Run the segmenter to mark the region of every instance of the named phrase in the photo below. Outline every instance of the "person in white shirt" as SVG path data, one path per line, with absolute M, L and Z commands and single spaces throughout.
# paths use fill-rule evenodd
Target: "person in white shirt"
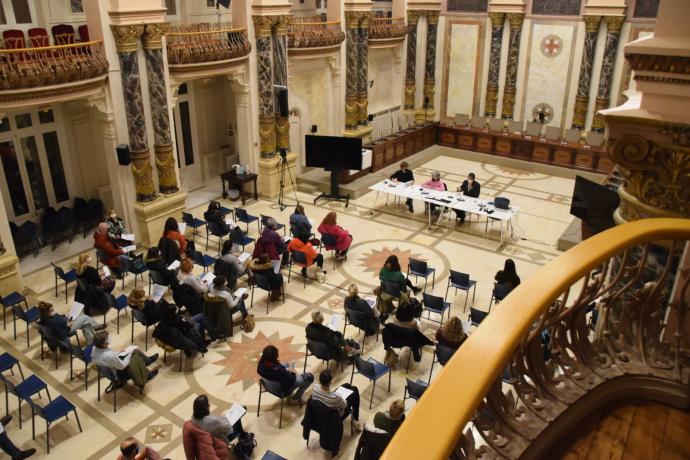
M 249 296 L 246 292 L 240 297 L 234 295 L 226 286 L 226 280 L 224 276 L 215 277 L 212 285 L 209 289 L 208 295 L 211 297 L 219 297 L 225 299 L 231 314 L 239 311 L 242 313 L 242 317 L 245 318 L 248 314 L 247 310 L 244 304 L 244 300 Z
M 314 384 L 312 388 L 312 398 L 320 402 L 329 407 L 335 408 L 338 412 L 343 420 L 352 413 L 355 423 L 355 427 L 359 432 L 362 429 L 359 420 L 359 411 L 360 399 L 357 387 L 347 384 L 341 386 L 353 392 L 345 399 L 330 389 L 332 378 L 332 372 L 328 369 L 321 372 L 319 376 L 319 384 Z
M 154 378 L 157 374 L 158 370 L 149 371 L 147 367 L 155 362 L 159 356 L 157 353 L 151 356 L 147 356 L 138 349 L 132 349 L 127 352 L 123 351 L 119 352 L 109 348 L 110 341 L 109 336 L 107 331 L 99 331 L 94 338 L 94 346 L 92 354 L 92 361 L 98 365 L 118 371 L 119 374 L 123 372 L 134 381 L 134 382 L 141 390 L 147 382 Z
M 194 262 L 189 258 L 187 258 L 181 261 L 180 270 L 177 276 L 180 284 L 187 284 L 191 286 L 197 293 L 202 295 L 208 292 L 208 286 L 197 278 L 193 273 Z

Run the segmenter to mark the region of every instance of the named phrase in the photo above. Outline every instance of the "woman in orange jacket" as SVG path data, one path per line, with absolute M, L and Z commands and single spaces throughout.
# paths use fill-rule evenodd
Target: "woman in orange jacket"
M 305 255 L 307 262 L 307 266 L 303 267 L 301 271 L 302 276 L 307 276 L 307 267 L 315 263 L 316 263 L 319 273 L 322 269 L 323 265 L 323 255 L 317 252 L 309 240 L 308 235 L 301 234 L 298 236 L 294 236 L 288 245 L 288 251 L 292 252 L 296 251 L 301 252 Z

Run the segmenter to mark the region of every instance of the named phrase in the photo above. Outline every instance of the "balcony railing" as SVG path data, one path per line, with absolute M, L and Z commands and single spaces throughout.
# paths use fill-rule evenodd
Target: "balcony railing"
M 31 48 L 0 49 L 0 90 L 9 90 L 56 85 L 91 79 L 105 75 L 108 69 L 108 62 L 105 57 L 102 40 L 70 44 Z
M 532 275 L 500 302 L 461 346 L 435 379 L 403 423 L 381 458 L 388 460 L 415 458 L 432 460 L 454 458 L 551 458 L 548 453 L 554 444 L 605 403 L 624 398 L 645 398 L 680 407 L 690 400 L 690 353 L 688 349 L 688 297 L 690 293 L 689 257 L 684 252 L 690 240 L 690 219 L 645 219 L 613 228 L 588 239 L 560 256 Z
M 235 59 L 248 55 L 251 50 L 251 43 L 247 40 L 244 28 L 232 28 L 207 24 L 196 24 L 185 26 L 175 27 L 166 36 L 167 44 L 168 64 L 173 65 L 200 63 L 205 63 Z
M 345 35 L 341 28 L 341 21 L 324 21 L 321 16 L 293 18 L 288 25 L 288 48 L 310 48 L 327 47 L 337 45 L 344 41 Z
M 372 18 L 370 23 L 369 32 L 369 39 L 390 39 L 404 37 L 408 31 L 404 18 Z

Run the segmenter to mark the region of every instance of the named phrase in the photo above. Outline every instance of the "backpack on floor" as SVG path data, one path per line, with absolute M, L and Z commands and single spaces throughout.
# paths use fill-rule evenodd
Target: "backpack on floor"
M 246 432 L 239 435 L 235 443 L 231 445 L 231 448 L 233 453 L 237 459 L 246 460 L 250 459 L 253 451 L 257 444 L 255 437 L 253 433 Z
M 247 333 L 249 333 L 253 331 L 255 327 L 255 319 L 253 314 L 248 314 L 244 319 L 242 323 L 242 329 Z

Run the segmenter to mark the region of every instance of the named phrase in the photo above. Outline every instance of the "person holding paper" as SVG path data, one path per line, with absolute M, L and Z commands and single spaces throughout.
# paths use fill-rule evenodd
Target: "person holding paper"
M 193 288 L 196 293 L 202 295 L 208 292 L 209 287 L 193 274 L 194 262 L 190 258 L 186 258 L 180 262 L 180 270 L 177 276 L 177 278 L 180 284 L 187 284 Z
M 193 413 L 191 421 L 197 427 L 225 441 L 231 441 L 241 434 L 245 433 L 242 425 L 241 418 L 235 423 L 231 424 L 228 417 L 216 415 L 210 413 L 210 404 L 207 395 L 198 395 L 193 402 Z
M 85 339 L 85 346 L 93 342 L 96 331 L 102 330 L 106 328 L 106 324 L 100 324 L 92 318 L 82 312 L 83 308 L 83 304 L 79 304 L 81 309 L 73 309 L 76 313 L 76 318 L 69 318 L 64 315 L 58 314 L 55 311 L 52 304 L 47 302 L 39 302 L 38 306 L 39 310 L 39 317 L 41 325 L 46 326 L 58 340 L 66 339 L 73 333 L 77 331 L 81 331 Z
M 149 371 L 147 367 L 154 363 L 160 356 L 156 353 L 148 357 L 135 346 L 131 346 L 121 352 L 117 352 L 109 347 L 110 343 L 109 335 L 107 331 L 99 331 L 94 338 L 94 347 L 92 353 L 92 361 L 98 365 L 110 368 L 115 370 L 127 377 L 131 378 L 135 384 L 139 389 L 143 389 L 146 383 L 151 380 L 158 374 L 158 370 Z
M 323 235 L 325 234 L 334 236 L 336 239 L 336 245 L 334 249 L 336 250 L 336 260 L 345 260 L 347 257 L 347 252 L 353 240 L 353 238 L 347 230 L 337 224 L 337 213 L 334 211 L 330 211 L 324 218 L 317 230 Z M 326 246 L 327 251 L 333 249 L 333 248 Z
M 149 248 L 143 260 L 147 269 L 151 271 L 155 271 L 161 274 L 168 285 L 171 285 L 177 282 L 177 277 L 175 271 L 168 269 L 162 258 L 159 248 L 154 246 L 154 247 Z
M 280 273 L 281 261 L 281 257 L 282 255 L 284 260 L 287 252 L 287 246 L 283 239 L 276 231 L 278 223 L 272 218 L 267 218 L 262 234 L 256 242 L 254 252 L 254 258 L 261 254 L 266 253 L 271 257 L 271 261 L 275 273 Z M 282 262 L 287 263 L 287 259 L 282 261 Z
M 270 297 L 270 301 L 276 301 L 280 299 L 283 282 L 283 278 L 282 273 L 275 273 L 269 255 L 263 252 L 259 257 L 252 260 L 250 267 L 251 273 L 264 274 L 267 276 L 271 288 Z
M 335 391 L 331 390 L 332 373 L 328 368 L 320 373 L 319 378 L 319 384 L 314 384 L 312 388 L 312 398 L 323 403 L 324 405 L 336 409 L 343 420 L 352 413 L 355 429 L 362 431 L 362 425 L 359 421 L 359 412 L 360 400 L 358 388 L 347 383 L 343 384 L 338 388 Z
M 390 180 L 403 183 L 414 182 L 414 177 L 412 172 L 409 168 L 409 164 L 404 160 L 400 165 L 400 169 L 390 176 Z M 410 213 L 414 213 L 413 204 L 413 198 L 407 198 L 406 205 Z
M 122 245 L 128 245 L 132 242 L 122 240 L 122 235 L 128 233 L 124 222 L 122 218 L 118 216 L 116 211 L 112 208 L 109 212 L 105 221 L 108 225 L 108 235 L 112 240 L 117 242 Z
M 228 265 L 222 270 L 224 273 L 217 272 L 217 274 L 221 274 L 226 277 L 229 286 L 234 286 L 236 280 L 241 276 L 248 273 L 251 262 L 251 256 L 246 252 L 246 258 L 242 263 L 233 253 L 233 248 L 234 246 L 232 240 L 225 240 L 222 247 L 220 261 Z M 214 266 L 214 271 L 215 271 L 224 264 Z
M 355 341 L 345 339 L 340 331 L 336 331 L 332 330 L 328 327 L 323 325 L 324 317 L 320 310 L 316 310 L 311 313 L 312 322 L 307 325 L 305 329 L 307 339 L 322 343 L 327 345 L 330 353 L 336 361 L 341 361 L 353 355 L 359 349 L 359 345 Z
M 310 238 L 312 231 L 312 225 L 305 213 L 303 206 L 298 204 L 295 208 L 294 213 L 290 215 L 289 221 L 291 232 L 293 236 L 298 237 L 304 236 L 306 239 Z
M 185 236 L 179 231 L 179 225 L 177 221 L 174 217 L 169 217 L 166 221 L 164 227 L 163 235 L 162 236 L 178 243 L 180 255 L 187 255 L 187 250 L 191 251 L 194 250 L 194 245 L 193 241 L 189 243 Z
M 152 324 L 161 320 L 161 302 L 155 302 L 149 298 L 144 289 L 140 288 L 135 288 L 130 293 L 127 300 L 129 308 L 142 311 L 147 322 Z
M 374 415 L 374 424 L 376 428 L 383 430 L 389 433 L 394 434 L 405 419 L 404 413 L 405 409 L 404 401 L 398 399 L 393 401 L 390 405 L 389 410 L 385 412 L 379 412 Z
M 284 394 L 292 394 L 291 399 L 296 402 L 300 401 L 303 394 L 314 380 L 313 375 L 308 372 L 301 374 L 296 373 L 294 369 L 294 365 L 289 369 L 279 361 L 279 351 L 274 345 L 269 345 L 264 348 L 260 359 L 257 366 L 257 373 L 263 378 L 272 381 L 280 383 Z
M 84 253 L 79 256 L 78 261 L 75 267 L 78 278 L 83 280 L 89 290 L 93 288 L 99 288 L 107 292 L 112 292 L 115 286 L 115 280 L 111 277 L 93 267 L 93 261 L 91 255 L 88 253 Z M 77 295 L 75 291 L 75 296 Z
M 225 277 L 221 276 L 215 277 L 212 285 L 209 289 L 208 296 L 211 297 L 221 298 L 225 299 L 227 306 L 230 310 L 231 315 L 232 314 L 240 310 L 243 319 L 247 317 L 248 313 L 244 303 L 244 300 L 249 296 L 246 292 L 241 296 L 235 296 L 227 287 Z
M 221 204 L 217 201 L 211 201 L 206 212 L 204 212 L 204 219 L 208 222 L 212 222 L 220 226 L 223 232 L 230 232 L 231 226 L 225 222 L 225 216 L 221 210 Z
M 34 455 L 37 450 L 33 448 L 25 450 L 21 450 L 10 440 L 6 431 L 7 426 L 13 418 L 12 415 L 6 415 L 0 419 L 0 449 L 8 455 L 9 455 L 12 460 L 22 460 L 30 457 Z
M 366 301 L 358 296 L 358 287 L 353 283 L 348 286 L 348 295 L 344 301 L 344 305 L 345 309 L 357 311 L 363 313 L 366 318 L 366 325 L 365 334 L 368 336 L 376 334 L 380 326 L 379 310 L 375 308 Z
M 464 196 L 478 198 L 480 194 L 480 183 L 475 180 L 475 174 L 472 172 L 470 172 L 467 179 L 463 181 L 461 185 L 457 189 L 458 192 L 462 192 Z M 466 215 L 465 211 L 457 210 L 455 210 L 456 215 L 456 219 L 459 219 L 461 224 L 465 222 Z
M 154 328 L 153 337 L 174 348 L 183 351 L 188 358 L 195 356 L 198 352 L 205 353 L 208 351 L 204 340 L 193 324 L 182 317 L 177 313 L 177 307 L 173 304 L 166 303 L 161 306 L 161 319 Z
M 112 240 L 108 234 L 108 224 L 104 222 L 100 222 L 94 234 L 94 247 L 103 253 L 105 258 L 101 261 L 111 269 L 119 272 L 123 264 L 122 259 L 127 257 L 124 251 L 118 247 L 116 243 Z

